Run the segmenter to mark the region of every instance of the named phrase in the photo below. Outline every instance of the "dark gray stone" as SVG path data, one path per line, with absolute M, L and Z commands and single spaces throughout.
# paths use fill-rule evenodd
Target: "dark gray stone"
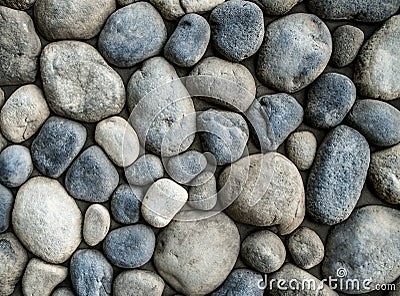
M 201 153 L 197 151 L 191 150 L 170 158 L 168 161 L 166 168 L 167 168 L 167 172 L 172 179 L 181 184 L 187 184 L 191 181 L 205 169 L 207 165 L 207 160 L 205 156 Z
M 114 218 L 117 222 L 125 224 L 133 224 L 139 221 L 140 213 L 141 202 L 144 195 L 143 190 L 139 187 L 134 187 L 124 184 L 120 184 L 117 188 L 114 193 L 111 200 L 111 211 Z
M 142 266 L 150 260 L 153 254 L 155 246 L 155 234 L 149 226 L 142 224 L 137 224 L 135 225 L 127 226 L 116 229 L 110 232 L 107 236 L 103 244 L 103 247 L 105 254 L 112 264 L 124 268 L 136 268 Z
M 157 11 L 151 4 L 144 2 L 139 2 L 127 6 L 118 10 L 109 17 L 103 29 L 100 34 L 98 43 L 100 51 L 107 61 L 119 67 L 130 67 L 160 53 L 167 39 L 167 31 L 163 19 Z
M 302 107 L 293 96 L 285 94 L 276 94 L 274 95 L 268 95 L 261 97 L 254 101 L 250 107 L 246 112 L 246 117 L 250 123 L 253 136 L 260 146 L 263 151 L 272 151 L 277 149 L 285 140 L 302 122 L 304 112 Z
M 70 272 L 72 285 L 76 294 L 79 296 L 102 296 L 111 295 L 112 291 L 113 269 L 111 265 L 102 254 L 102 253 L 97 250 L 91 249 L 85 249 L 83 250 L 79 250 L 72 256 L 70 264 Z
M 129 184 L 133 186 L 144 186 L 149 184 L 163 177 L 164 174 L 164 170 L 162 162 L 160 158 L 152 154 L 147 153 L 140 157 L 130 166 L 125 169 L 125 175 Z
M 102 150 L 97 146 L 92 146 L 87 149 L 73 162 L 66 175 L 65 182 L 65 186 L 68 191 L 74 198 L 90 202 L 103 202 L 107 201 L 119 183 L 119 177 L 118 172 Z
M 234 269 L 231 273 L 221 287 L 210 295 L 213 296 L 224 296 L 228 295 L 243 296 L 264 296 L 264 291 L 259 288 L 259 282 L 263 280 L 262 275 L 258 273 L 248 269 Z
M 348 65 L 353 62 L 357 55 L 364 41 L 364 34 L 362 30 L 354 26 L 348 25 L 344 25 L 337 28 L 334 32 L 332 36 L 333 42 L 333 50 L 331 60 L 334 66 L 339 67 L 344 67 Z
M 24 10 L 28 9 L 34 4 L 36 0 L 0 0 L 0 5 L 6 6 L 15 9 Z
M 391 105 L 381 101 L 368 99 L 364 100 L 357 100 L 347 118 L 348 124 L 358 130 L 371 144 L 384 147 L 392 146 L 400 142 L 400 111 Z
M 294 6 L 300 2 L 302 2 L 302 0 L 253 0 L 253 2 L 257 3 L 265 12 L 266 14 L 271 15 L 281 15 L 285 14 L 291 10 Z
M 55 116 L 48 119 L 42 127 L 38 135 L 32 143 L 31 148 L 32 157 L 35 167 L 44 175 L 54 178 L 58 178 L 68 167 L 84 146 L 87 136 L 87 132 L 84 126 L 76 122 Z
M 4 186 L 0 185 L 0 233 L 1 233 L 5 232 L 8 228 L 10 224 L 11 216 L 11 212 L 13 207 L 14 199 L 12 192 Z
M 29 177 L 33 170 L 33 166 L 31 156 L 29 151 L 26 147 L 19 145 L 12 145 L 4 149 L 0 154 L 0 183 L 8 187 L 12 187 L 12 188 L 21 186 Z
M 190 67 L 195 65 L 202 57 L 206 51 L 210 38 L 210 27 L 206 19 L 199 15 L 195 14 L 187 14 L 179 21 L 178 25 L 166 44 L 164 48 L 164 55 L 168 60 L 177 65 L 183 67 Z
M 356 99 L 356 88 L 352 81 L 347 77 L 343 75 L 335 73 L 328 73 L 320 76 L 309 88 L 308 97 L 305 109 L 305 119 L 311 126 L 319 128 L 331 128 L 340 124 L 353 105 Z
M 356 205 L 361 193 L 367 174 L 370 158 L 370 150 L 367 142 L 363 136 L 355 130 L 345 125 L 340 125 L 333 130 L 328 134 L 319 148 L 308 180 L 306 195 L 306 203 L 308 214 L 315 220 L 320 223 L 331 225 L 339 223 L 348 218 Z

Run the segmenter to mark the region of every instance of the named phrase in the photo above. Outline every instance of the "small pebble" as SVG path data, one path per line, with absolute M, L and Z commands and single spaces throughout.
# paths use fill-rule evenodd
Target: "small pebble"
M 188 203 L 191 207 L 199 210 L 208 211 L 214 208 L 217 202 L 217 188 L 216 179 L 213 173 L 208 171 L 204 171 L 204 172 L 200 174 L 194 179 L 190 185 L 188 192 Z
M 133 224 L 138 222 L 140 217 L 140 212 L 141 202 L 144 195 L 143 190 L 139 187 L 135 187 L 124 184 L 120 184 L 117 188 L 113 194 L 111 201 L 111 211 L 114 218 L 117 222 L 124 224 Z
M 344 25 L 339 27 L 334 31 L 332 36 L 333 46 L 333 50 L 331 60 L 334 66 L 341 68 L 347 66 L 354 61 L 364 41 L 364 34 L 362 30 L 354 26 L 350 25 Z
M 125 175 L 129 184 L 133 186 L 143 186 L 148 185 L 163 177 L 164 175 L 164 168 L 162 162 L 160 158 L 152 154 L 146 153 L 140 157 L 130 166 L 125 169 Z
M 4 186 L 0 185 L 0 233 L 1 233 L 5 232 L 8 228 L 10 224 L 11 218 L 11 213 L 13 208 L 14 198 L 12 192 Z
M 191 181 L 205 169 L 207 165 L 207 160 L 205 156 L 201 153 L 195 150 L 191 150 L 175 156 L 169 159 L 166 168 L 167 172 L 172 179 L 181 184 L 187 184 Z
M 55 290 L 54 291 L 51 295 L 54 296 L 74 296 L 74 294 L 71 289 L 64 287 L 63 288 L 59 288 Z
M 146 296 L 150 295 L 155 296 L 161 296 L 163 292 L 165 284 L 162 278 L 154 272 L 149 271 L 145 270 L 131 270 L 120 273 L 116 278 L 113 285 L 113 290 L 114 296 L 128 296 L 132 295 L 139 296 Z
M 108 210 L 103 206 L 99 204 L 93 204 L 86 210 L 83 227 L 83 237 L 86 243 L 90 246 L 94 246 L 101 242 L 106 236 L 109 230 L 110 226 L 110 216 Z
M 0 183 L 8 187 L 14 188 L 20 186 L 27 181 L 33 170 L 33 165 L 29 149 L 24 146 L 18 145 L 9 146 L 0 153 Z
M 299 170 L 308 170 L 312 166 L 315 156 L 317 148 L 317 141 L 315 136 L 312 132 L 306 131 L 302 131 L 300 132 L 296 132 L 291 134 L 288 138 L 286 142 L 286 154 L 289 159 L 296 165 Z
M 256 3 L 265 11 L 267 15 L 282 15 L 287 13 L 296 5 L 301 2 L 303 1 L 301 0 L 272 0 L 274 1 L 268 0 L 252 0 Z
M 26 10 L 30 8 L 35 2 L 37 0 L 0 0 L 0 5 L 2 5 L 15 9 L 22 10 Z
M 223 296 L 227 295 L 244 296 L 264 296 L 264 291 L 259 288 L 259 282 L 264 280 L 263 279 L 262 275 L 258 273 L 248 269 L 234 269 L 225 281 L 221 287 L 211 294 L 211 296 Z

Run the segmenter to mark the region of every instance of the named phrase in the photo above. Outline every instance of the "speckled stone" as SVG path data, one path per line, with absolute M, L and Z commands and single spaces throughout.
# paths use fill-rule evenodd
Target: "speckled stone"
M 120 273 L 116 278 L 113 284 L 113 290 L 114 296 L 128 296 L 132 295 L 139 296 L 145 296 L 149 295 L 156 296 L 162 296 L 165 284 L 162 278 L 154 272 L 149 271 L 145 270 L 131 270 Z
M 117 188 L 113 194 L 111 201 L 111 211 L 114 218 L 117 222 L 124 224 L 133 224 L 139 221 L 140 213 L 141 202 L 143 198 L 144 194 L 142 188 L 137 186 L 131 186 L 124 184 L 120 184 Z
M 331 60 L 332 64 L 337 67 L 344 67 L 348 65 L 353 62 L 357 55 L 364 41 L 364 34 L 362 30 L 354 26 L 350 25 L 343 25 L 335 29 L 332 36 L 333 46 L 333 50 Z
M 63 288 L 58 288 L 55 290 L 54 291 L 51 295 L 54 296 L 74 296 L 74 294 L 71 289 L 70 289 L 66 287 L 61 287 Z
M 28 179 L 31 174 L 33 170 L 33 165 L 30 153 L 28 149 L 24 146 L 18 145 L 9 146 L 0 153 L 0 183 L 5 186 L 13 188 L 21 186 Z
M 188 184 L 207 167 L 207 158 L 203 154 L 199 152 L 194 150 L 190 150 L 181 154 L 171 157 L 168 161 L 166 166 L 167 172 L 172 179 L 181 184 Z
M 250 296 L 248 295 L 257 296 L 264 296 L 264 291 L 259 288 L 259 282 L 264 280 L 263 279 L 262 275 L 249 269 L 234 269 L 231 273 L 221 287 L 211 294 L 211 296 L 223 296 L 227 295 L 244 296 Z
M 144 186 L 154 182 L 164 176 L 164 169 L 163 164 L 160 158 L 152 154 L 146 153 L 138 158 L 133 164 L 125 169 L 125 175 L 129 184 L 133 186 Z
M 253 2 L 257 3 L 266 13 L 268 15 L 281 15 L 285 14 L 291 10 L 294 6 L 303 1 L 301 0 L 253 0 Z
M 106 236 L 109 230 L 111 221 L 109 212 L 107 208 L 99 204 L 93 204 L 86 210 L 83 227 L 83 237 L 86 243 L 90 246 L 94 246 L 101 242 Z
M 12 192 L 4 186 L 0 185 L 0 233 L 1 233 L 5 232 L 8 228 L 10 224 L 11 216 L 11 212 L 13 208 L 14 198 Z
M 217 188 L 216 179 L 213 173 L 209 171 L 205 171 L 198 175 L 191 183 L 188 192 L 188 204 L 193 208 L 205 211 L 208 211 L 214 208 L 217 202 Z
M 312 132 L 306 131 L 299 131 L 291 134 L 288 138 L 285 145 L 287 157 L 296 165 L 299 170 L 308 170 L 312 166 L 316 152 L 318 143 L 315 136 Z
M 22 10 L 26 10 L 30 8 L 35 2 L 37 0 L 0 0 L 0 5 L 6 6 L 15 9 Z

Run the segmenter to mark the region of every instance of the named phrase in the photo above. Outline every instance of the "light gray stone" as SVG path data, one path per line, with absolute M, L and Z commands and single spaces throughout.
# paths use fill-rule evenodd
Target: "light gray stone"
M 199 152 L 194 150 L 190 150 L 178 155 L 171 157 L 168 161 L 166 168 L 169 175 L 172 179 L 179 183 L 184 185 L 189 183 L 206 168 L 207 164 L 207 158 L 203 154 Z
M 288 138 L 286 142 L 286 154 L 289 159 L 296 165 L 299 170 L 308 170 L 312 166 L 316 152 L 317 148 L 317 141 L 315 136 L 312 132 L 306 131 L 296 132 L 291 134 Z
M 125 175 L 129 184 L 133 186 L 144 186 L 154 182 L 164 176 L 164 169 L 163 164 L 160 158 L 152 154 L 146 153 L 138 158 L 133 164 L 125 169 Z
M 333 64 L 338 67 L 344 67 L 348 65 L 353 62 L 357 55 L 364 41 L 364 34 L 362 30 L 354 26 L 350 25 L 344 25 L 339 27 L 334 31 L 332 36 L 333 42 L 333 50 L 331 60 Z
M 156 296 L 161 296 L 163 292 L 165 284 L 163 280 L 160 276 L 153 272 L 145 270 L 129 270 L 131 271 L 126 271 L 119 274 L 114 281 L 113 288 L 114 296 L 145 296 L 149 295 Z
M 55 290 L 52 294 L 52 296 L 74 296 L 74 294 L 71 289 L 64 287 L 60 288 L 59 288 Z
M 188 204 L 193 208 L 205 211 L 208 211 L 214 208 L 217 202 L 217 186 L 216 179 L 213 173 L 209 171 L 204 171 L 195 178 L 191 183 L 188 192 Z
M 111 221 L 109 211 L 103 206 L 99 204 L 93 204 L 86 210 L 83 227 L 83 237 L 86 243 L 90 246 L 94 246 L 101 242 L 106 236 L 109 230 Z

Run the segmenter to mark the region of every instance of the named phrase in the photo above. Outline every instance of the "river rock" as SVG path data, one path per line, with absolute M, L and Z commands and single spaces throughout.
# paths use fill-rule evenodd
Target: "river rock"
M 169 159 L 166 168 L 167 168 L 167 172 L 172 179 L 181 184 L 187 184 L 191 181 L 205 169 L 207 165 L 207 158 L 201 153 L 195 150 L 191 150 L 183 153 L 179 155 L 174 156 Z
M 364 41 L 364 34 L 362 30 L 354 26 L 348 25 L 344 25 L 338 27 L 333 33 L 332 37 L 333 45 L 333 50 L 331 60 L 334 66 L 339 67 L 344 67 L 348 65 L 353 62 L 357 55 Z
M 138 158 L 133 164 L 125 169 L 125 175 L 129 184 L 133 186 L 144 186 L 154 182 L 164 176 L 164 169 L 163 164 L 160 158 L 152 154 L 146 153 Z
M 12 192 L 4 186 L 0 185 L 0 233 L 1 233 L 5 232 L 8 228 L 10 223 L 11 217 L 11 212 L 13 208 L 14 198 Z
M 303 1 L 301 0 L 252 0 L 256 3 L 269 15 L 281 15 L 285 14 L 291 10 L 294 6 Z
M 86 243 L 90 246 L 94 246 L 101 242 L 106 236 L 109 230 L 111 221 L 109 213 L 107 209 L 103 206 L 99 204 L 93 204 L 86 210 L 83 227 L 83 237 Z
M 114 286 L 113 291 L 115 296 L 128 296 L 132 295 L 139 296 L 145 296 L 149 295 L 156 296 L 161 296 L 163 292 L 165 284 L 163 280 L 160 276 L 153 272 L 145 270 L 131 270 L 120 273 L 116 278 L 113 285 Z
M 259 282 L 264 280 L 263 279 L 262 275 L 258 273 L 248 269 L 235 269 L 228 277 L 222 286 L 217 290 L 210 295 L 213 296 L 223 296 L 227 295 L 244 296 L 252 295 L 253 296 L 264 296 L 264 291 L 259 288 Z
M 296 165 L 299 170 L 308 170 L 312 166 L 316 152 L 318 143 L 315 136 L 312 132 L 308 131 L 299 131 L 291 134 L 288 138 L 285 145 L 286 149 L 286 154 L 289 159 Z
M 188 204 L 193 208 L 205 211 L 208 211 L 214 208 L 217 202 L 217 186 L 216 179 L 213 173 L 209 171 L 205 171 L 200 174 L 194 179 L 190 185 L 188 192 Z
M 35 2 L 37 0 L 0 0 L 0 5 L 6 6 L 14 9 L 23 10 L 29 9 Z
M 33 170 L 33 165 L 31 157 L 29 150 L 25 146 L 19 145 L 13 145 L 9 146 L 0 153 L 0 183 L 8 187 L 14 188 L 20 186 L 27 181 Z
M 70 289 L 66 287 L 60 287 L 62 288 L 57 288 L 52 294 L 52 296 L 74 296 L 74 294 L 71 289 Z
M 120 184 L 117 188 L 113 194 L 111 201 L 111 211 L 114 218 L 117 222 L 124 224 L 133 224 L 138 222 L 140 217 L 140 212 L 141 202 L 143 198 L 144 194 L 142 188 L 137 186 L 130 186 L 126 184 Z

